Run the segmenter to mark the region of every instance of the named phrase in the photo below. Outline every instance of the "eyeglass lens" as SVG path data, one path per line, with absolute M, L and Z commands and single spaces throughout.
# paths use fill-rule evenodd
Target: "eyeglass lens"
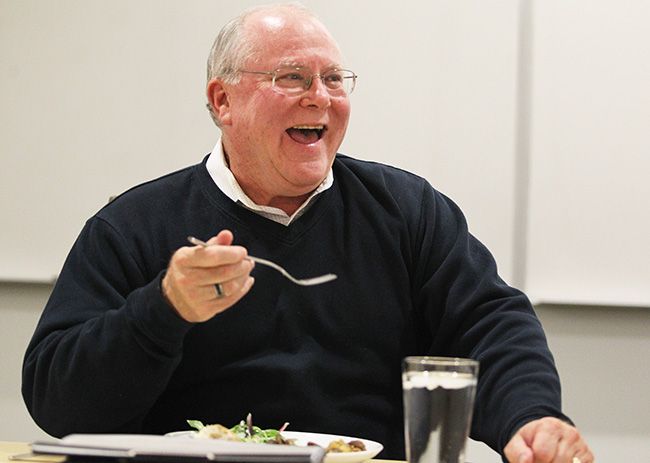
M 327 89 L 334 94 L 343 93 L 347 94 L 351 93 L 354 88 L 356 77 L 352 71 L 342 70 L 334 70 L 328 71 L 320 75 L 311 73 L 309 70 L 298 68 L 280 68 L 274 72 L 274 77 L 273 81 L 274 85 L 280 89 L 290 92 L 300 92 L 308 90 L 313 83 L 313 79 L 320 78 Z

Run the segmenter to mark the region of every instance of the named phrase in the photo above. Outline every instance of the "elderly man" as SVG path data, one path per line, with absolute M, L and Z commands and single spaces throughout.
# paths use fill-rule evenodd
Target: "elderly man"
M 404 458 L 400 369 L 401 358 L 416 354 L 472 357 L 482 362 L 472 433 L 513 462 L 593 462 L 593 456 L 576 429 L 561 412 L 559 380 L 540 325 L 526 297 L 499 279 L 493 257 L 469 232 L 457 206 L 422 179 L 401 170 L 336 154 L 347 128 L 356 74 L 346 69 L 336 42 L 318 20 L 298 5 L 278 5 L 252 9 L 226 25 L 215 42 L 209 60 L 208 107 L 223 135 L 210 155 L 199 164 L 133 188 L 110 203 L 88 221 L 70 253 L 24 358 L 23 398 L 37 423 L 54 436 L 75 432 L 134 432 L 161 433 L 186 428 L 186 418 L 233 425 L 251 411 L 257 424 L 270 427 L 289 420 L 293 429 L 359 436 L 384 443 L 383 458 Z M 248 253 L 279 262 L 299 276 L 334 271 L 340 278 L 322 286 L 300 287 L 247 259 Z M 207 239 L 208 247 L 186 245 L 188 234 Z

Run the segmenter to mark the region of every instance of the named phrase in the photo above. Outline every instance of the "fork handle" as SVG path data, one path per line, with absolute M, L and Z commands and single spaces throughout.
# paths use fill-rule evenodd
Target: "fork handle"
M 245 257 L 245 259 L 268 266 L 278 271 L 287 277 L 293 279 L 292 277 L 285 269 L 271 261 L 261 258 L 249 255 Z

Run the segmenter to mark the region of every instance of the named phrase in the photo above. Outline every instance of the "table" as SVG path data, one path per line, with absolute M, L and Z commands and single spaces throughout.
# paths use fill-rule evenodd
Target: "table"
M 9 459 L 11 455 L 29 454 L 30 450 L 29 443 L 24 442 L 0 441 L 0 463 L 14 463 L 16 462 Z M 38 457 L 34 457 L 31 461 L 42 463 L 40 462 L 53 463 L 59 463 L 63 462 L 65 458 L 56 456 L 39 455 Z M 374 459 L 368 461 L 372 463 L 397 463 L 396 461 L 390 460 L 382 460 Z
M 30 454 L 30 448 L 29 443 L 23 442 L 0 441 L 0 463 L 15 463 L 9 457 L 13 455 Z M 38 462 L 60 463 L 65 459 L 64 457 L 39 455 L 38 458 Z

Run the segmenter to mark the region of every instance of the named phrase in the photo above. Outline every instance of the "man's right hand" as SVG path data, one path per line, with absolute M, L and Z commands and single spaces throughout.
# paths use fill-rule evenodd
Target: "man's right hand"
M 165 276 L 162 281 L 162 291 L 164 296 L 182 318 L 190 322 L 204 322 L 238 302 L 252 287 L 254 280 L 250 273 L 254 266 L 253 262 L 245 258 L 248 252 L 244 247 L 232 245 L 233 235 L 229 230 L 222 230 L 219 234 L 207 241 L 209 247 L 194 246 L 182 247 L 173 254 Z M 215 284 L 220 284 L 223 291 L 223 296 L 218 297 Z

